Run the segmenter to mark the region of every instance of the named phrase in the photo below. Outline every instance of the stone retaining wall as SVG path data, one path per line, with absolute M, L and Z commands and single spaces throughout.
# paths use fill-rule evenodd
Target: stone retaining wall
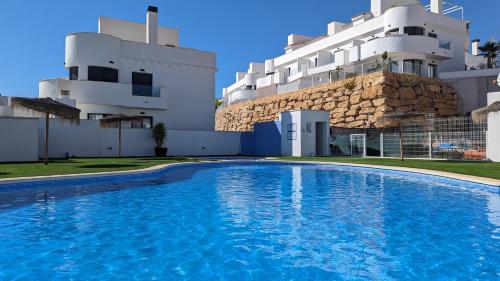
M 321 110 L 326 110 L 330 112 L 330 125 L 337 127 L 350 128 L 364 128 L 376 125 L 377 118 L 392 111 L 435 113 L 437 117 L 457 116 L 457 102 L 455 89 L 442 81 L 435 79 L 406 74 L 399 74 L 387 72 L 378 72 L 366 75 L 300 90 L 295 92 L 267 97 L 228 106 L 216 112 L 216 131 L 252 131 L 254 123 L 277 120 L 280 112 L 302 109 Z

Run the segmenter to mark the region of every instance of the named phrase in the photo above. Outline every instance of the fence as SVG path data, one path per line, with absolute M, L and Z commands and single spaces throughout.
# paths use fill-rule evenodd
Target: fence
M 426 123 L 417 123 L 407 122 L 403 124 L 401 133 L 403 150 L 403 155 L 408 158 L 458 159 L 469 160 L 486 160 L 486 145 L 487 123 L 474 123 L 470 117 L 436 118 L 429 116 Z M 333 155 L 358 156 L 393 157 L 400 157 L 400 139 L 398 129 L 352 129 L 332 128 L 331 133 L 332 137 L 331 146 Z

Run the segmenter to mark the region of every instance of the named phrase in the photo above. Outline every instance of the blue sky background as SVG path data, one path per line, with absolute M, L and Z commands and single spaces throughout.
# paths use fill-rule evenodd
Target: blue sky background
M 42 79 L 68 76 L 64 66 L 64 41 L 65 35 L 72 32 L 86 31 L 97 32 L 97 16 L 107 16 L 134 21 L 144 22 L 147 5 L 159 6 L 159 25 L 180 29 L 180 46 L 217 52 L 218 70 L 216 77 L 216 95 L 220 97 L 222 88 L 234 82 L 235 71 L 246 71 L 250 61 L 262 62 L 266 59 L 282 54 L 287 41 L 287 35 L 293 33 L 309 35 L 326 34 L 327 24 L 334 20 L 348 22 L 351 16 L 369 10 L 370 0 L 291 0 L 283 1 L 261 0 L 244 1 L 232 0 L 211 1 L 205 0 L 148 0 L 105 0 L 65 1 L 48 0 L 40 1 L 1 0 L 0 8 L 0 94 L 12 96 L 38 96 L 38 81 Z M 480 38 L 483 42 L 491 38 L 500 39 L 500 0 L 452 0 L 465 7 L 465 19 L 472 21 L 471 38 Z

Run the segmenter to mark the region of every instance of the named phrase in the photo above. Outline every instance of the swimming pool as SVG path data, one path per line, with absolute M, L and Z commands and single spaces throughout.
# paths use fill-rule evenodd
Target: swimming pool
M 354 279 L 359 280 L 445 280 L 464 279 L 498 280 L 500 272 L 500 197 L 497 188 L 417 174 L 362 168 L 322 165 L 252 162 L 235 163 L 186 164 L 147 174 L 16 184 L 0 185 L 0 280 L 12 280 L 20 277 L 36 280 L 58 279 L 97 280 L 120 279 L 128 280 L 171 279 L 211 280 L 217 279 L 260 280 Z

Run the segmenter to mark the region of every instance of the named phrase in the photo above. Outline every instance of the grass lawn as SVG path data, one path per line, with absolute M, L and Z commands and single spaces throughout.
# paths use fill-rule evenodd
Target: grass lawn
M 305 161 L 312 161 L 333 162 L 346 163 L 365 164 L 376 165 L 393 166 L 424 169 L 456 173 L 460 174 L 476 176 L 495 179 L 500 179 L 500 163 L 486 162 L 458 161 L 434 160 L 408 160 L 402 161 L 398 159 L 376 158 L 362 158 L 340 157 L 277 157 L 282 160 Z
M 50 161 L 49 166 L 42 163 L 22 163 L 0 164 L 0 178 L 6 178 L 57 175 L 90 173 L 120 171 L 137 170 L 163 164 L 190 161 L 196 161 L 195 159 L 189 158 L 176 158 L 172 157 L 160 158 L 153 158 L 142 157 L 138 158 L 80 158 L 65 160 L 56 160 Z

